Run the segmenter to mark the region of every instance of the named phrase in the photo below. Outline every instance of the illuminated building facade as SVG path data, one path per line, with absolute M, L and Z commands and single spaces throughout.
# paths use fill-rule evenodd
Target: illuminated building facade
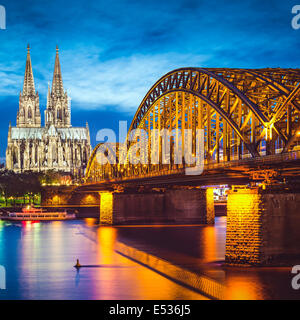
M 19 110 L 17 114 L 17 123 L 16 127 L 9 126 L 8 139 L 8 144 L 6 152 L 6 168 L 17 173 L 24 171 L 41 171 L 54 170 L 73 173 L 78 173 L 83 171 L 87 164 L 91 151 L 89 127 L 72 127 L 71 124 L 71 112 L 68 94 L 64 90 L 58 50 L 56 48 L 56 54 L 52 88 L 48 88 L 47 106 L 45 112 L 45 127 L 41 126 L 41 116 L 39 102 L 39 95 L 35 88 L 29 45 L 28 49 L 23 89 L 20 93 L 19 104 Z

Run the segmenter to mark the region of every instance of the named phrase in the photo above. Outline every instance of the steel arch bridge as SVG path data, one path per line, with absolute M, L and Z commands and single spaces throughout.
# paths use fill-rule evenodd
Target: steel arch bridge
M 150 131 L 154 129 L 161 130 L 166 129 L 170 131 L 176 129 L 181 130 L 188 129 L 192 130 L 192 151 L 196 146 L 196 129 L 204 129 L 205 162 L 207 165 L 216 163 L 220 165 L 233 160 L 255 159 L 270 155 L 276 155 L 285 154 L 299 149 L 300 135 L 300 69 L 285 69 L 277 68 L 255 69 L 207 68 L 182 68 L 171 71 L 158 80 L 150 89 L 139 106 L 129 129 L 127 139 L 132 130 L 141 129 L 148 133 L 149 156 L 152 137 Z M 161 144 L 159 148 L 159 164 L 132 164 L 127 162 L 121 165 L 118 161 L 120 155 L 119 148 L 108 148 L 107 152 L 116 155 L 117 160 L 115 164 L 100 164 L 97 158 L 97 153 L 104 146 L 100 143 L 91 155 L 86 172 L 85 181 L 95 183 L 105 180 L 118 180 L 165 174 L 172 174 L 187 166 L 184 161 L 180 164 L 175 164 L 171 155 L 171 163 L 163 164 L 161 160 Z M 134 137 L 125 141 L 129 150 L 142 137 L 136 132 Z M 182 137 L 182 146 L 183 150 L 186 139 Z

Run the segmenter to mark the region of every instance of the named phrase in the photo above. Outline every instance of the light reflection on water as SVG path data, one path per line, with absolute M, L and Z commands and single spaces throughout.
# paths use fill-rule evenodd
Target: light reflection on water
M 1 221 L 0 228 L 0 265 L 5 265 L 7 272 L 7 290 L 0 291 L 0 299 L 205 299 L 201 295 L 180 286 L 150 270 L 114 252 L 114 247 L 117 237 L 118 229 L 111 227 L 97 227 L 97 221 L 89 219 L 84 221 L 10 223 Z M 84 268 L 77 272 L 73 266 L 78 258 L 82 264 L 102 265 L 102 268 Z
M 175 283 L 152 271 L 120 255 L 115 252 L 116 244 L 121 243 L 164 260 L 183 269 L 198 274 L 205 275 L 226 286 L 225 299 L 252 299 L 289 298 L 300 299 L 299 292 L 293 291 L 290 285 L 291 277 L 290 268 L 229 268 L 224 266 L 226 227 L 226 217 L 218 217 L 214 226 L 162 226 L 149 226 L 99 227 L 97 219 L 86 219 L 82 221 L 12 223 L 0 221 L 0 265 L 6 266 L 7 276 L 7 291 L 0 291 L 0 299 L 203 299 L 203 296 Z M 77 272 L 73 266 L 78 258 L 81 264 L 101 265 L 101 268 L 84 268 Z

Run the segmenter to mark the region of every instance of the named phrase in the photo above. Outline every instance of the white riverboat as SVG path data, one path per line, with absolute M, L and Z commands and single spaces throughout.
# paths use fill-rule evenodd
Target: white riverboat
M 12 212 L 7 215 L 6 217 L 2 216 L 2 219 L 8 220 L 19 221 L 49 221 L 66 220 L 75 219 L 75 214 L 69 214 L 65 211 L 50 212 L 45 210 L 41 208 L 37 208 L 30 206 L 28 206 L 23 208 L 21 212 Z

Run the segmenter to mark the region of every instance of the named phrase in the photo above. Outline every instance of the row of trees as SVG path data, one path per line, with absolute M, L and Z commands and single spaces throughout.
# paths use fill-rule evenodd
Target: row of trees
M 16 205 L 16 200 L 23 199 L 24 204 L 26 199 L 29 199 L 30 203 L 34 202 L 34 198 L 40 194 L 42 186 L 44 185 L 59 184 L 60 180 L 63 175 L 63 173 L 53 171 L 49 171 L 44 173 L 28 172 L 17 174 L 12 171 L 4 170 L 0 170 L 0 192 L 5 203 L 5 206 L 8 206 L 8 200 L 12 200 L 11 204 Z

